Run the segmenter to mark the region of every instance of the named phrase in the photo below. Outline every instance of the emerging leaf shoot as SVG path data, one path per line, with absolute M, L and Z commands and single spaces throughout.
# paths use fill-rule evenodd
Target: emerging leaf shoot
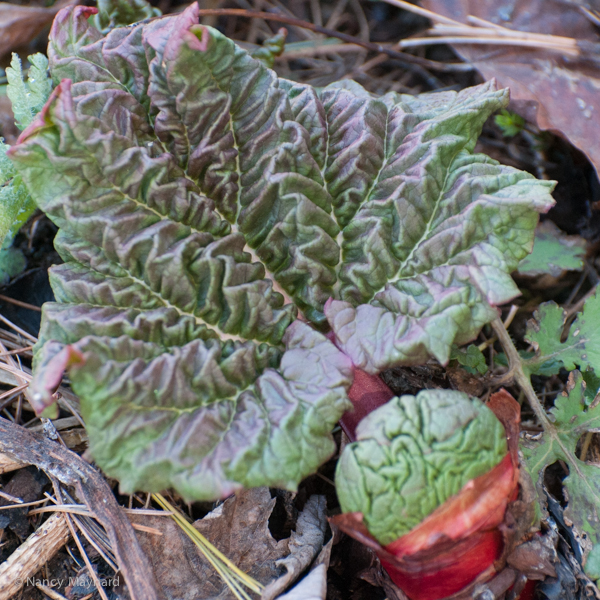
M 272 37 L 265 40 L 260 48 L 259 48 L 252 53 L 252 57 L 263 62 L 267 67 L 272 68 L 275 62 L 275 58 L 279 56 L 283 53 L 288 31 L 284 28 L 280 28 L 277 34 Z
M 513 112 L 511 112 L 503 108 L 495 118 L 495 123 L 499 126 L 502 131 L 502 134 L 506 137 L 513 137 L 522 131 L 525 125 L 525 121 L 523 117 Z
M 446 390 L 423 390 L 416 396 L 404 396 L 393 399 L 364 418 L 357 428 L 357 441 L 346 446 L 338 463 L 336 474 L 336 490 L 343 512 L 361 512 L 368 530 L 383 545 L 389 544 L 410 531 L 450 497 L 458 493 L 467 482 L 491 470 L 508 454 L 505 430 L 492 411 L 479 401 L 461 392 Z

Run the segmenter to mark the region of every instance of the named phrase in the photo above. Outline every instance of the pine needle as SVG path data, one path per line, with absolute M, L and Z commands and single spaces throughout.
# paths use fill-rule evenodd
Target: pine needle
M 237 567 L 236 565 L 209 542 L 186 518 L 177 508 L 173 506 L 160 494 L 152 494 L 152 498 L 165 510 L 170 511 L 175 521 L 197 546 L 208 561 L 228 586 L 238 600 L 252 600 L 242 586 L 246 587 L 255 593 L 260 594 L 264 586 Z

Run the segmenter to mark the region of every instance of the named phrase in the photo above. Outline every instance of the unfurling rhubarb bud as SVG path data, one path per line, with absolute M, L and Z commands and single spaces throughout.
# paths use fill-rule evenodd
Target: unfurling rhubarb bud
M 515 499 L 518 479 L 517 443 L 518 439 L 519 406 L 506 391 L 493 395 L 489 406 L 460 392 L 445 390 L 425 390 L 415 396 L 396 397 L 368 415 L 357 427 L 355 442 L 346 446 L 337 467 L 336 486 L 343 514 L 333 520 L 338 526 L 374 549 L 394 582 L 413 600 L 438 600 L 455 594 L 474 582 L 488 580 L 500 566 L 505 542 L 500 528 L 509 502 Z

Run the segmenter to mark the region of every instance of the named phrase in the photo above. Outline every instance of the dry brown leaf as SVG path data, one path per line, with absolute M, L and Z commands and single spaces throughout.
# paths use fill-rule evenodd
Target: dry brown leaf
M 282 570 L 274 563 L 288 554 L 288 539 L 277 541 L 272 537 L 268 527 L 268 521 L 276 501 L 272 499 L 267 487 L 245 490 L 230 498 L 205 518 L 195 522 L 194 526 L 213 544 L 242 570 L 258 581 L 265 585 L 277 578 Z M 162 586 L 165 597 L 169 600 L 205 600 L 233 598 L 226 585 L 189 538 L 172 519 L 163 517 L 145 517 L 131 517 L 134 522 L 160 530 L 164 535 L 159 536 L 143 532 L 136 533 L 144 550 L 151 561 L 156 577 Z
M 20 46 L 27 44 L 40 33 L 44 28 L 50 24 L 58 11 L 66 6 L 76 4 L 77 0 L 61 0 L 51 8 L 22 6 L 4 2 L 0 3 L 0 58 Z
M 326 600 L 327 586 L 327 571 L 329 567 L 333 542 L 333 538 L 331 538 L 328 543 L 324 546 L 311 566 L 310 572 L 302 579 L 288 592 L 281 596 L 277 596 L 277 600 Z
M 299 516 L 296 528 L 289 539 L 276 541 L 269 532 L 268 522 L 276 502 L 266 487 L 243 491 L 227 500 L 203 519 L 196 521 L 193 526 L 200 532 L 239 568 L 264 585 L 276 583 L 276 595 L 288 586 L 308 567 L 323 548 L 323 537 L 327 525 L 325 499 L 319 496 L 312 496 Z M 151 561 L 154 572 L 163 589 L 164 597 L 168 600 L 222 600 L 234 597 L 220 577 L 189 538 L 172 519 L 163 517 L 131 516 L 132 522 L 161 531 L 161 536 L 141 531 L 137 533 L 140 544 Z M 328 566 L 330 548 L 314 562 Z M 282 567 L 287 571 L 283 576 Z
M 600 68 L 596 61 L 564 57 L 555 52 L 514 46 L 460 45 L 455 46 L 457 53 L 477 68 L 486 80 L 496 78 L 500 87 L 510 87 L 512 99 L 526 102 L 519 110 L 542 129 L 561 133 L 575 146 L 586 154 L 600 174 Z M 567 3 L 562 0 L 496 0 L 492 1 L 470 0 L 421 0 L 421 4 L 426 8 L 447 17 L 466 23 L 468 14 L 510 29 L 569 37 L 581 42 L 600 42 L 596 28 L 576 3 Z
M 295 532 L 292 532 L 289 542 L 289 555 L 278 561 L 276 565 L 285 567 L 286 573 L 267 587 L 263 592 L 260 600 L 273 600 L 298 578 L 303 571 L 311 564 L 323 547 L 324 537 L 327 528 L 326 507 L 326 500 L 324 496 L 311 496 L 299 516 Z
M 326 577 L 327 569 L 325 565 L 321 564 L 314 569 L 291 590 L 282 596 L 277 597 L 280 600 L 325 600 L 327 585 Z

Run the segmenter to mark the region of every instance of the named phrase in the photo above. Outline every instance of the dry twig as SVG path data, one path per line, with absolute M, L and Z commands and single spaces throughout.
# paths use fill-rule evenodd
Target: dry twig
M 63 515 L 55 514 L 44 523 L 16 550 L 10 556 L 5 562 L 0 565 L 0 600 L 11 600 L 27 582 L 27 579 L 33 577 L 47 561 L 51 559 L 68 540 L 70 536 L 69 529 Z

